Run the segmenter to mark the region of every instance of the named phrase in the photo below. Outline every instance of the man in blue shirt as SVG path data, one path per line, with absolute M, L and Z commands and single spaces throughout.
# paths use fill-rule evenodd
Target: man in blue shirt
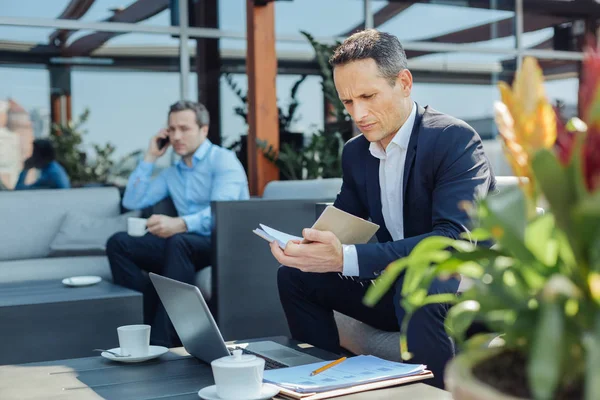
M 56 160 L 55 150 L 51 141 L 44 139 L 36 139 L 33 144 L 33 155 L 25 161 L 23 170 L 20 174 L 14 189 L 17 190 L 40 189 L 66 189 L 70 188 L 70 182 L 69 177 L 64 169 Z M 32 168 L 40 169 L 40 174 L 37 180 L 31 184 L 25 184 L 25 180 L 28 172 Z
M 144 296 L 144 322 L 151 325 L 151 344 L 169 347 L 177 343 L 177 337 L 164 308 L 144 271 L 156 273 L 183 282 L 193 284 L 196 271 L 210 264 L 211 237 L 211 201 L 242 200 L 249 198 L 248 183 L 243 167 L 233 152 L 212 144 L 207 138 L 209 126 L 209 114 L 204 105 L 188 101 L 180 101 L 171 106 L 168 116 L 168 126 L 151 139 L 144 159 L 130 177 L 123 198 L 123 207 L 134 210 L 149 207 L 170 195 L 177 210 L 178 217 L 154 214 L 147 221 L 148 234 L 141 237 L 133 237 L 124 232 L 117 233 L 108 240 L 106 249 L 115 283 L 142 292 Z M 154 162 L 166 152 L 169 145 L 182 158 L 179 162 L 160 173 L 155 179 L 151 179 Z

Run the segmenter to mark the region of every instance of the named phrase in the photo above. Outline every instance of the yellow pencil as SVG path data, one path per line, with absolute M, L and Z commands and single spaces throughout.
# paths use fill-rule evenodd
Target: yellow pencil
M 343 357 L 330 363 L 312 372 L 311 372 L 310 376 L 313 376 L 318 374 L 346 360 L 346 357 Z

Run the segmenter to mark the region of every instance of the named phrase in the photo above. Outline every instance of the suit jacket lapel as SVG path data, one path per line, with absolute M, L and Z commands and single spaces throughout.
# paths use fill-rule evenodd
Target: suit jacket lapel
M 405 163 L 403 181 L 403 202 L 406 202 L 406 193 L 407 185 L 410 175 L 416 154 L 416 150 L 418 141 L 418 134 L 420 130 L 422 120 L 425 109 L 419 105 L 415 103 L 417 107 L 417 111 L 407 150 L 406 158 Z

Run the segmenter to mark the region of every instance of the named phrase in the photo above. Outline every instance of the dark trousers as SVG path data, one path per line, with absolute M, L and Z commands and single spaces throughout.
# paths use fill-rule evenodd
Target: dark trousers
M 164 307 L 161 303 L 147 273 L 151 272 L 190 284 L 194 283 L 196 271 L 210 264 L 211 258 L 211 251 L 210 238 L 189 233 L 178 234 L 166 239 L 149 234 L 142 237 L 132 237 L 125 232 L 121 232 L 114 235 L 108 240 L 106 250 L 112 273 L 114 283 L 143 293 L 144 303 L 144 323 L 151 325 L 151 344 L 171 347 L 180 343 Z
M 400 304 L 401 278 L 395 285 L 374 307 L 368 307 L 362 304 L 362 300 L 371 282 L 354 280 L 335 273 L 306 273 L 294 268 L 283 266 L 278 269 L 278 285 L 280 298 L 292 336 L 295 339 L 338 354 L 341 352 L 337 327 L 333 315 L 334 310 L 381 330 L 392 332 L 399 331 L 399 325 L 405 313 Z M 444 304 L 423 307 L 412 316 L 408 329 L 408 350 L 414 355 L 409 363 L 424 364 L 433 372 L 435 377 L 423 382 L 440 388 L 444 388 L 443 377 L 445 365 L 454 355 L 454 347 L 444 328 L 445 317 L 449 306 Z M 459 281 L 455 279 L 444 281 L 435 281 L 429 293 L 456 293 Z

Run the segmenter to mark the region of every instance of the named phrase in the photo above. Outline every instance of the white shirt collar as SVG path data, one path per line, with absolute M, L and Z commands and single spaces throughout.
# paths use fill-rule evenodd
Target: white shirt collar
M 411 111 L 406 121 L 400 128 L 392 140 L 388 145 L 388 148 L 393 143 L 403 149 L 407 149 L 410 139 L 416 117 L 416 113 L 417 109 L 416 105 L 413 101 Z M 369 148 L 371 154 L 375 157 L 379 159 L 385 159 L 387 154 L 381 146 L 379 142 L 371 142 Z

